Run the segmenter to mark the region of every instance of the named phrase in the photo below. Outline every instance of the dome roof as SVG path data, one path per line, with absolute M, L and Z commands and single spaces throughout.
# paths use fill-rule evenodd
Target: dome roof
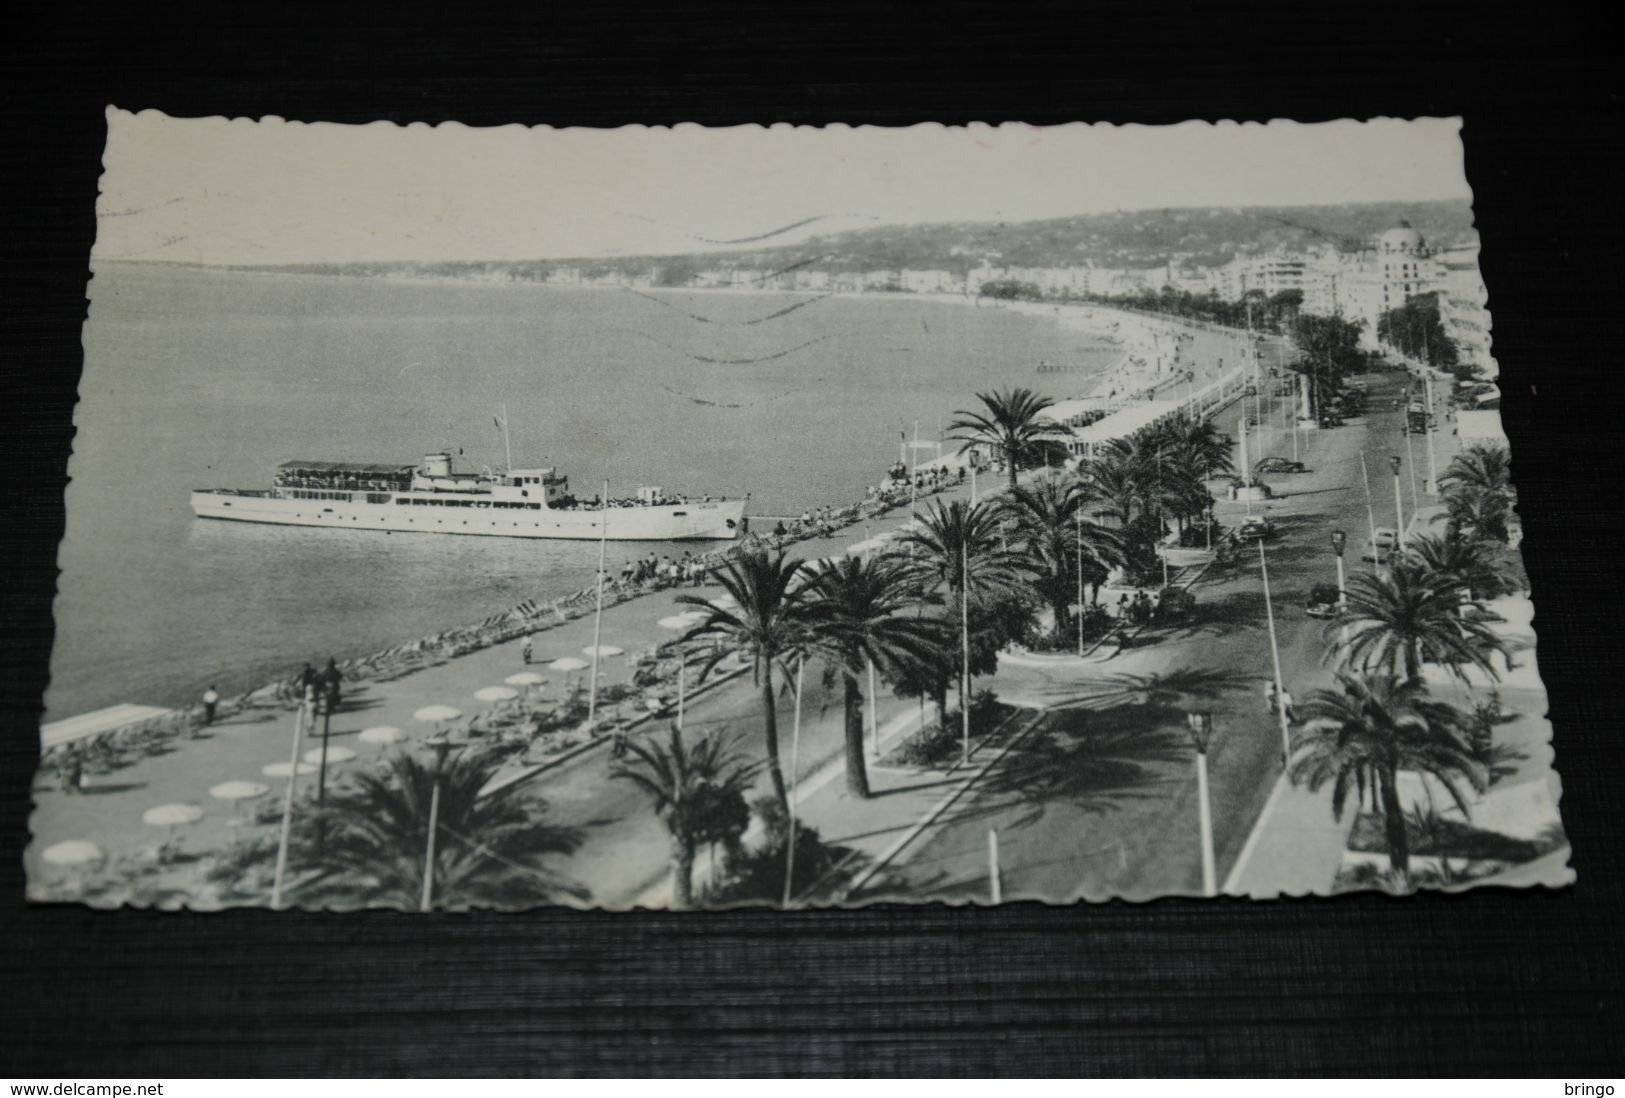
M 1409 252 L 1421 250 L 1424 244 L 1424 237 L 1406 221 L 1400 221 L 1396 226 L 1385 231 L 1378 238 L 1377 243 L 1379 250 L 1386 252 L 1393 251 L 1404 251 Z

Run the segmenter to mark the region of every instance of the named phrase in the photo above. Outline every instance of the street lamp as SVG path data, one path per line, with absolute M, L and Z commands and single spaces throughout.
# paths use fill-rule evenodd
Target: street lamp
M 420 907 L 421 912 L 432 911 L 435 858 L 442 775 L 447 757 L 453 751 L 466 745 L 445 737 L 431 741 L 430 745 L 436 756 L 429 813 L 422 895 Z
M 1348 537 L 1342 529 L 1334 529 L 1330 536 L 1332 549 L 1336 557 L 1337 577 L 1339 597 L 1338 602 L 1338 611 L 1340 622 L 1340 635 L 1342 643 L 1346 645 L 1349 639 L 1348 626 L 1344 615 L 1346 607 L 1346 578 L 1344 564 L 1344 554 Z
M 1400 550 L 1404 550 L 1405 528 L 1402 510 L 1400 471 L 1402 463 L 1399 456 L 1395 455 L 1390 457 L 1390 461 L 1393 477 L 1396 520 L 1396 534 L 1397 546 Z
M 1081 659 L 1084 654 L 1084 596 L 1083 563 L 1084 549 L 1082 531 L 1082 514 L 1080 510 L 1075 512 L 1077 551 L 1077 612 L 1078 654 Z
M 1278 644 L 1276 634 L 1264 543 L 1264 538 L 1260 537 L 1258 541 L 1265 598 L 1267 619 L 1276 691 L 1276 704 L 1282 740 L 1282 751 L 1283 771 L 1291 784 L 1290 758 L 1291 744 L 1290 729 L 1285 701 L 1286 694 L 1282 675 Z
M 1215 858 L 1207 765 L 1207 754 L 1213 735 L 1213 720 L 1210 712 L 1187 712 L 1187 725 L 1190 737 L 1197 754 L 1197 767 L 1199 810 L 1199 830 L 1201 847 L 1203 890 L 1205 896 L 1213 898 L 1217 893 Z

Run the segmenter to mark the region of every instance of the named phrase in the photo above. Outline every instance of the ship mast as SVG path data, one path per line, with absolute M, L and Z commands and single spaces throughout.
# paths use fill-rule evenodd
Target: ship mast
M 512 471 L 511 443 L 509 435 L 508 418 L 508 414 L 505 402 L 502 405 L 502 426 L 504 437 L 505 449 L 507 464 L 507 473 L 511 475 Z

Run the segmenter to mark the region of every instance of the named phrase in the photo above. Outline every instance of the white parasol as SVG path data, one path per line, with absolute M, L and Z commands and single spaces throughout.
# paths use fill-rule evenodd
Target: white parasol
M 463 715 L 461 710 L 449 705 L 437 704 L 418 709 L 414 714 L 414 719 L 424 722 L 438 722 L 457 719 Z
M 327 764 L 333 764 L 342 763 L 356 758 L 356 752 L 349 748 L 341 746 L 329 746 L 326 752 Z M 322 748 L 316 748 L 308 751 L 304 754 L 303 761 L 308 764 L 320 766 L 322 758 Z
M 203 809 L 195 805 L 178 803 L 158 806 L 147 810 L 142 817 L 143 822 L 151 826 L 155 826 L 172 828 L 189 825 L 200 820 L 204 814 Z
M 586 669 L 589 665 L 576 657 L 564 657 L 554 661 L 548 665 L 550 670 L 563 673 L 572 673 Z
M 598 645 L 596 646 L 588 646 L 582 649 L 585 655 L 603 658 L 617 656 L 624 653 L 624 649 L 613 645 Z
M 485 702 L 497 702 L 508 701 L 518 697 L 520 692 L 508 686 L 489 686 L 477 690 L 473 696 L 478 700 Z
M 399 728 L 392 726 L 376 726 L 361 731 L 358 738 L 363 742 L 382 745 L 399 742 L 404 738 L 404 734 Z
M 291 763 L 283 761 L 269 764 L 262 768 L 262 775 L 273 778 L 290 778 L 294 773 L 294 769 Z M 303 762 L 299 762 L 297 770 L 297 775 L 302 776 L 314 773 L 319 769 L 314 765 Z
M 87 840 L 77 839 L 59 842 L 45 849 L 41 856 L 46 863 L 62 867 L 74 867 L 88 865 L 100 861 L 104 856 L 103 851 L 95 844 Z
M 546 684 L 546 678 L 538 673 L 526 671 L 514 674 L 509 676 L 504 680 L 507 685 L 519 687 L 530 687 Z
M 657 623 L 660 628 L 675 631 L 689 629 L 695 621 L 686 615 L 680 614 L 660 618 Z
M 262 783 L 243 780 L 233 780 L 215 785 L 209 791 L 211 797 L 230 802 L 237 802 L 264 796 L 270 788 Z

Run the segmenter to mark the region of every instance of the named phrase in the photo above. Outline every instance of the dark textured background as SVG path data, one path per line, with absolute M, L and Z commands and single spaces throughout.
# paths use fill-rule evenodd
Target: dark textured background
M 1620 646 L 1619 199 L 1613 178 L 1620 132 L 1614 39 L 1586 16 L 1544 3 L 1495 17 L 1487 6 L 1225 5 L 1198 18 L 1189 7 L 966 5 L 752 8 L 753 28 L 720 4 L 678 2 L 650 11 L 607 6 L 434 28 L 407 4 L 380 9 L 152 5 L 146 18 L 37 7 L 49 24 L 8 36 L 0 90 L 5 106 L 3 254 L 5 508 L 0 533 L 4 730 L 0 743 L 0 1075 L 70 1077 L 226 1074 L 699 1073 L 1413 1073 L 1618 1075 L 1621 1062 Z M 24 908 L 20 866 L 50 613 L 105 103 L 177 114 L 608 125 L 636 122 L 1176 121 L 1186 119 L 1463 114 L 1521 503 L 1578 887 L 1556 894 L 1491 890 L 1460 897 L 972 910 L 881 908 L 859 913 L 611 916 L 546 912 L 524 917 L 169 915 Z

